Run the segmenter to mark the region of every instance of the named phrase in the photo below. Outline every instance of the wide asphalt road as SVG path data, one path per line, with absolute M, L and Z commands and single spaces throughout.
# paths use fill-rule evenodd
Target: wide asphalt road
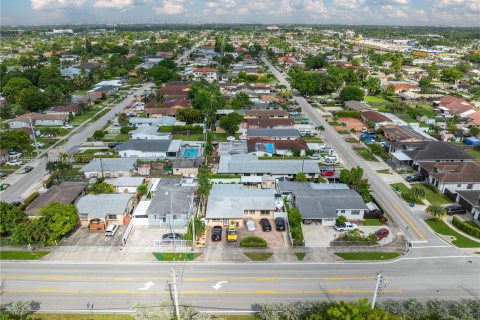
M 68 153 L 70 155 L 74 153 L 75 148 L 80 145 L 93 135 L 94 131 L 102 128 L 107 122 L 115 117 L 115 115 L 125 108 L 133 101 L 135 96 L 142 95 L 145 90 L 153 86 L 153 83 L 146 83 L 123 100 L 111 108 L 111 110 L 102 117 L 96 121 L 88 124 L 84 126 L 73 129 L 74 132 L 67 138 L 68 140 L 65 144 L 49 152 L 50 155 L 54 154 L 54 156 L 64 152 Z M 22 196 L 25 192 L 25 196 L 28 196 L 30 192 L 36 191 L 29 190 L 31 187 L 36 185 L 47 173 L 45 166 L 49 159 L 42 158 L 40 159 L 35 159 L 30 165 L 35 168 L 28 174 L 16 173 L 6 179 L 5 182 L 11 184 L 11 186 L 0 194 L 0 201 L 10 202 L 15 200 Z
M 349 167 L 359 166 L 364 169 L 364 177 L 369 180 L 374 197 L 383 209 L 387 212 L 401 229 L 409 241 L 427 246 L 444 246 L 446 255 L 455 253 L 456 249 L 452 250 L 427 227 L 423 220 L 425 216 L 423 212 L 410 208 L 392 189 L 389 185 L 382 180 L 378 173 L 371 168 L 364 159 L 359 156 L 352 148 L 350 144 L 344 141 L 343 139 L 327 122 L 302 96 L 295 94 L 294 99 L 301 105 L 302 110 L 310 120 L 314 126 L 322 125 L 325 129 L 322 134 L 327 141 L 335 150 L 347 165 Z M 281 73 L 277 71 L 265 57 L 261 60 L 268 66 L 270 70 L 278 79 L 283 84 L 290 88 L 289 83 Z
M 174 265 L 160 262 L 143 264 L 133 263 L 85 264 L 38 262 L 4 262 L 0 263 L 2 280 L 0 291 L 1 299 L 4 304 L 18 300 L 30 300 L 39 302 L 42 311 L 85 311 L 88 303 L 93 303 L 96 312 L 128 312 L 138 303 L 158 304 L 162 301 L 170 301 L 170 294 L 168 285 L 170 268 L 174 267 L 180 279 L 179 288 L 181 304 L 192 303 L 202 310 L 235 311 L 251 309 L 254 304 L 265 302 L 281 302 L 313 300 L 353 300 L 372 297 L 377 272 L 382 272 L 387 281 L 381 301 L 385 299 L 432 298 L 447 299 L 480 298 L 480 256 L 469 257 L 433 258 L 405 258 L 396 262 L 372 263 L 343 263 L 321 264 L 295 263 L 288 264 L 244 263 L 228 264 L 178 263 Z

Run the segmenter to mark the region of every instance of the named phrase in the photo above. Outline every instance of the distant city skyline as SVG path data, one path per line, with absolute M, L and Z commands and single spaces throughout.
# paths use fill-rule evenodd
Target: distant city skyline
M 428 26 L 466 26 L 471 27 L 480 26 L 480 0 L 255 0 L 84 0 L 1 0 L 1 25 L 102 24 L 129 23 L 248 23 L 325 24 L 346 24 Z

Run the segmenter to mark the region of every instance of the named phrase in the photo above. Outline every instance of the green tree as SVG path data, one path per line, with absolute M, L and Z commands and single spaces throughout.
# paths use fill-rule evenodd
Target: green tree
M 173 61 L 175 60 L 169 59 L 163 59 L 156 65 L 164 67 L 170 70 L 176 70 L 177 68 L 177 64 Z
M 203 235 L 205 230 L 205 225 L 204 223 L 199 217 L 195 216 L 194 219 L 194 226 L 196 238 L 197 239 Z M 187 240 L 191 240 L 193 239 L 192 234 L 192 221 L 190 221 L 188 226 L 187 231 L 182 237 L 182 239 Z
M 425 198 L 426 193 L 424 188 L 421 187 L 417 185 L 414 185 L 409 189 L 408 194 L 410 197 L 416 201 L 418 201 Z
M 123 126 L 128 126 L 130 124 L 129 119 L 129 118 L 126 114 L 122 113 L 121 112 L 118 116 L 118 122 L 120 126 L 125 127 Z
M 351 303 L 343 301 L 337 302 L 332 303 L 329 307 L 327 307 L 324 314 L 325 318 L 323 319 L 336 320 L 354 319 L 371 320 L 388 320 L 399 319 L 399 318 L 389 314 L 389 313 L 381 309 L 376 308 L 372 310 L 367 299 L 362 299 L 355 303 Z M 309 320 L 316 319 L 310 317 Z
M 148 190 L 148 186 L 145 184 L 141 184 L 141 185 L 137 187 L 137 193 L 140 195 L 144 195 Z
M 150 69 L 149 69 L 148 73 L 147 73 L 149 77 L 156 81 L 162 82 L 166 82 L 172 80 L 180 80 L 181 78 L 178 74 L 163 66 L 161 66 L 157 65 Z
M 38 85 L 41 88 L 46 88 L 49 86 L 53 86 L 59 88 L 64 88 L 66 84 L 64 79 L 62 77 L 59 69 L 55 66 L 50 66 L 52 67 L 43 68 L 40 70 L 40 74 L 39 78 Z
M 344 101 L 348 101 L 353 100 L 358 101 L 362 101 L 364 97 L 364 93 L 362 89 L 360 87 L 356 86 L 350 85 L 341 90 L 340 94 L 340 98 Z
M 90 186 L 88 190 L 90 194 L 109 194 L 114 192 L 115 190 L 113 186 L 103 181 L 99 180 L 98 182 Z
M 306 173 L 300 172 L 302 173 L 297 173 L 294 178 L 294 181 L 297 182 L 307 182 L 307 178 L 305 174 Z
M 32 149 L 31 145 L 31 141 L 28 132 L 23 131 L 19 130 L 8 130 L 0 133 L 0 148 L 3 149 L 18 151 L 27 151 Z
M 438 75 L 439 69 L 437 65 L 435 64 L 429 65 L 431 66 L 426 67 L 426 70 L 430 78 L 436 78 Z
M 49 98 L 42 92 L 38 88 L 34 87 L 29 87 L 21 90 L 17 98 L 17 102 L 25 109 L 29 111 L 36 112 L 42 111 L 51 105 Z
M 438 204 L 431 204 L 426 208 L 426 212 L 435 220 L 441 220 L 446 214 L 446 209 L 442 206 Z
M 240 115 L 234 112 L 233 112 L 223 116 L 220 120 L 220 127 L 225 130 L 228 134 L 233 136 L 239 129 L 239 125 L 243 120 L 243 116 Z
M 198 123 L 202 123 L 203 121 L 203 116 L 201 111 L 196 109 L 188 108 L 184 108 L 177 111 L 176 116 L 175 116 L 178 121 L 186 122 L 187 124 Z
M 253 103 L 247 93 L 243 92 L 240 92 L 236 94 L 236 96 L 230 102 L 231 107 L 235 110 L 238 109 L 250 109 L 253 105 Z
M 429 78 L 425 77 L 424 77 L 419 80 L 419 85 L 422 91 L 428 91 L 431 85 L 431 80 Z
M 319 69 L 324 68 L 324 67 L 326 64 L 325 57 L 322 55 L 317 55 L 315 56 L 308 56 L 305 60 L 305 67 L 309 69 Z
M 33 312 L 32 307 L 32 303 L 28 301 L 23 300 L 19 300 L 19 301 L 12 302 L 6 309 L 9 314 L 15 317 L 15 319 L 22 320 L 27 319 L 28 315 L 32 314 Z
M 369 77 L 363 82 L 363 86 L 368 90 L 369 94 L 373 95 L 377 95 L 382 93 L 382 91 L 381 82 L 379 78 L 375 77 Z
M 93 138 L 96 140 L 100 140 L 105 137 L 105 131 L 101 130 L 95 130 L 93 134 Z
M 480 133 L 480 128 L 477 126 L 470 126 L 468 132 L 470 136 L 477 137 Z
M 26 213 L 22 210 L 17 207 L 12 205 L 5 202 L 0 202 L 0 234 L 3 236 L 11 234 L 15 227 L 17 225 L 24 221 L 28 218 Z
M 79 218 L 75 205 L 53 202 L 40 210 L 39 214 L 41 216 L 35 223 L 44 222 L 48 228 L 49 233 L 45 242 L 44 240 L 45 245 L 53 245 L 64 236 L 76 228 L 79 223 Z
M 24 89 L 30 88 L 34 87 L 30 80 L 24 77 L 17 77 L 9 80 L 2 89 L 3 94 L 8 102 L 11 103 L 17 103 L 20 92 Z
M 456 68 L 454 67 L 449 67 L 442 70 L 440 80 L 444 82 L 450 83 L 454 83 L 459 80 L 463 77 L 463 73 Z

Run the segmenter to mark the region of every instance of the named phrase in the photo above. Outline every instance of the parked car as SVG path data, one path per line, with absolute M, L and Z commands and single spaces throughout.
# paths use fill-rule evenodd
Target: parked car
M 63 129 L 71 129 L 74 127 L 71 125 L 67 124 L 60 127 Z
M 6 171 L 2 170 L 0 170 L 0 178 L 3 178 L 7 176 L 8 174 Z
M 30 144 L 34 147 L 43 147 L 45 144 L 41 142 L 37 142 Z
M 309 225 L 313 223 L 313 220 L 309 219 L 306 219 L 302 220 L 302 223 L 306 225 Z
M 260 224 L 262 228 L 263 233 L 264 232 L 268 232 L 272 230 L 272 229 L 271 225 L 268 219 L 264 218 L 260 219 Z
M 20 160 L 11 160 L 7 162 L 6 161 L 5 165 L 10 166 L 18 166 L 22 164 L 22 161 Z
M 358 229 L 358 226 L 355 224 L 348 222 L 344 222 L 346 223 L 337 224 L 335 225 L 335 229 L 342 232 L 345 231 L 349 231 L 353 230 Z
M 10 151 L 9 153 L 8 151 L 9 158 L 20 158 L 22 157 L 22 153 L 21 153 L 14 151 Z
M 421 182 L 425 180 L 425 176 L 424 175 L 419 173 L 415 173 L 415 174 L 410 175 L 405 178 L 407 182 Z
M 22 201 L 20 200 L 16 200 L 10 203 L 10 204 L 14 206 L 18 206 L 17 207 L 21 205 L 22 203 Z
M 321 172 L 321 176 L 326 177 L 333 177 L 335 174 L 335 170 L 326 170 Z
M 315 154 L 308 157 L 312 160 L 319 160 L 321 159 L 320 155 L 316 154 Z
M 11 185 L 7 184 L 0 184 L 0 191 L 2 191 L 6 189 Z
M 25 173 L 28 173 L 32 171 L 33 169 L 34 168 L 30 166 L 26 166 L 24 169 Z
M 250 218 L 246 218 L 248 219 L 245 219 L 245 224 L 247 231 L 254 231 L 256 230 L 256 226 L 254 220 Z
M 111 142 L 106 145 L 110 148 L 115 148 L 120 145 L 121 145 L 121 142 Z
M 459 205 L 450 205 L 445 208 L 447 213 L 447 215 L 463 214 L 466 213 L 466 209 Z
M 181 234 L 177 233 L 167 233 L 162 236 L 162 240 L 181 240 L 182 236 Z
M 113 237 L 115 235 L 119 228 L 119 225 L 117 224 L 110 224 L 105 231 L 105 236 Z
M 212 232 L 211 239 L 212 241 L 217 242 L 221 241 L 222 235 L 222 227 L 220 226 L 215 226 L 212 228 Z
M 275 223 L 276 231 L 285 231 L 286 229 L 286 223 L 284 218 L 279 217 L 275 219 Z
M 373 234 L 376 236 L 376 237 L 378 241 L 379 241 L 385 238 L 389 235 L 389 230 L 386 228 L 382 228 L 378 230 Z

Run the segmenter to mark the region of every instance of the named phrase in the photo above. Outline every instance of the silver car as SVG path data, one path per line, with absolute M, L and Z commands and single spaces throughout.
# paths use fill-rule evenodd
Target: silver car
M 247 231 L 255 231 L 256 227 L 254 220 L 250 218 L 246 219 L 245 220 L 245 224 Z

